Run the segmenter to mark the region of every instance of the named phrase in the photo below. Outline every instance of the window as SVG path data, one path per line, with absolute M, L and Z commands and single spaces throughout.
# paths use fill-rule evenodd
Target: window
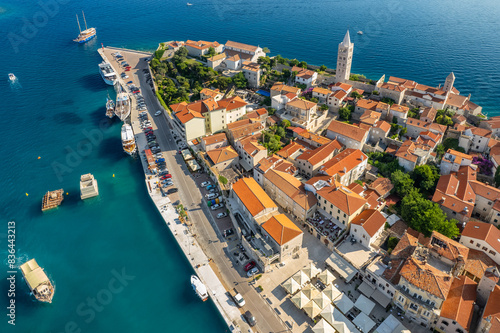
M 404 301 L 404 297 L 400 295 L 398 299 L 399 302 L 403 303 Z
M 449 326 L 449 323 L 447 321 L 443 320 L 442 323 L 443 325 L 448 326 Z
M 479 249 L 480 245 L 478 242 L 476 245 Z
M 488 248 L 483 246 L 482 249 L 484 251 L 488 251 Z
M 410 303 L 409 309 L 410 308 L 412 310 L 417 311 L 418 309 L 418 305 L 414 304 L 415 303 Z
M 474 241 L 472 240 L 470 240 L 470 244 L 474 244 Z
M 496 254 L 496 252 L 491 250 L 490 249 L 489 253 L 495 256 Z

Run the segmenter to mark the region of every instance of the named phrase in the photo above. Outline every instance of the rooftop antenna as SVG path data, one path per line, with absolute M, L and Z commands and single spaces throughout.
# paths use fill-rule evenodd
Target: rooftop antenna
M 85 30 L 87 30 L 87 26 L 86 21 L 83 10 L 82 11 L 82 15 L 84 20 L 85 26 Z
M 81 28 L 79 22 L 78 15 L 76 14 L 77 21 L 79 28 L 80 34 L 81 32 Z

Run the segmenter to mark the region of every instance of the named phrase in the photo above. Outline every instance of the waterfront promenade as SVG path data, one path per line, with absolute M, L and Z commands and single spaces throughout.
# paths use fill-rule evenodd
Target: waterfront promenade
M 250 310 L 257 317 L 258 323 L 254 330 L 260 332 L 284 332 L 288 330 L 273 313 L 249 283 L 249 279 L 239 273 L 234 267 L 231 261 L 225 254 L 227 246 L 206 206 L 203 202 L 201 194 L 195 182 L 181 157 L 177 152 L 166 117 L 154 117 L 153 115 L 158 109 L 162 109 L 144 76 L 143 69 L 148 69 L 147 62 L 142 59 L 149 57 L 142 52 L 127 51 L 113 48 L 98 49 L 101 56 L 109 61 L 120 75 L 119 65 L 110 54 L 119 50 L 133 69 L 127 73 L 129 77 L 126 81 L 132 80 L 140 88 L 145 100 L 153 127 L 175 185 L 179 190 L 178 194 L 181 202 L 187 210 L 192 224 L 189 229 L 186 225 L 179 223 L 168 199 L 161 196 L 154 191 L 154 178 L 145 181 L 151 197 L 162 214 L 166 224 L 176 238 L 179 245 L 199 276 L 211 291 L 211 296 L 228 325 L 232 329 L 245 332 L 252 331 L 243 319 L 241 312 L 224 291 L 235 286 L 246 300 L 245 310 Z M 140 152 L 145 144 L 145 137 L 140 128 L 137 118 L 137 111 L 134 107 L 131 114 L 131 121 Z M 213 262 L 209 265 L 208 258 L 212 258 Z

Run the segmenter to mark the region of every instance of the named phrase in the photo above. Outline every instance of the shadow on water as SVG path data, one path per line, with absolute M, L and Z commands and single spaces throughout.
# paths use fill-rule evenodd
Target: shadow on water
M 99 144 L 98 153 L 99 158 L 106 158 L 107 160 L 116 161 L 123 160 L 121 159 L 130 157 L 124 153 L 123 150 L 121 140 L 119 137 L 113 137 L 111 138 L 106 138 Z
M 99 75 L 96 73 L 97 74 L 92 74 L 86 75 L 80 78 L 80 82 L 84 88 L 93 92 L 100 92 L 107 87 L 107 86 Z
M 53 117 L 54 121 L 60 124 L 67 125 L 77 125 L 82 123 L 83 119 L 74 112 L 62 112 L 55 114 Z

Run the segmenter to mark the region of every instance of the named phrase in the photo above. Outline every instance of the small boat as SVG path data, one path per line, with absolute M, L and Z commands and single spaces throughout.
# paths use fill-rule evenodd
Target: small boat
M 122 126 L 121 131 L 121 135 L 122 145 L 124 150 L 128 155 L 132 155 L 136 153 L 137 152 L 137 148 L 135 139 L 132 127 L 129 124 L 125 123 Z
M 194 5 L 188 2 L 187 5 L 187 6 L 191 6 Z
M 123 89 L 119 83 L 115 87 L 117 91 L 117 96 L 115 106 L 115 115 L 119 117 L 121 121 L 125 121 L 129 116 L 131 112 L 131 106 L 130 95 L 126 92 Z
M 196 275 L 192 275 L 191 278 L 191 284 L 195 293 L 203 300 L 201 301 L 206 301 L 208 298 L 208 294 L 207 289 L 206 287 Z
M 358 31 L 357 34 L 359 35 L 363 35 L 363 32 L 362 31 Z
M 108 95 L 106 105 L 106 116 L 109 118 L 113 118 L 115 115 L 115 103 Z
M 31 259 L 25 263 L 20 266 L 23 277 L 36 299 L 43 302 L 51 303 L 54 293 L 55 289 L 51 282 L 44 271 L 37 263 L 35 259 Z
M 76 15 L 78 25 L 80 33 L 79 34 L 77 38 L 72 41 L 79 43 L 84 43 L 96 37 L 96 29 L 94 28 L 87 28 L 86 20 L 84 14 L 82 10 L 82 14 L 85 24 L 85 30 L 81 32 L 81 28 L 79 22 L 78 15 Z
M 17 80 L 17 77 L 12 73 L 10 73 L 8 74 L 9 80 L 13 82 Z
M 112 86 L 117 83 L 117 76 L 111 65 L 108 62 L 104 61 L 103 62 L 99 64 L 99 72 L 101 76 L 105 83 Z

